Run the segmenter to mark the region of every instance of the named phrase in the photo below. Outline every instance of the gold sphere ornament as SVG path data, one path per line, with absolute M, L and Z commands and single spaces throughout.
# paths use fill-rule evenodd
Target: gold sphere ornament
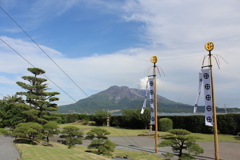
M 157 60 L 157 56 L 152 56 L 150 59 L 150 60 L 152 63 L 156 63 L 158 59 Z
M 214 44 L 211 42 L 209 42 L 204 45 L 204 46 L 207 51 L 212 51 L 214 48 Z

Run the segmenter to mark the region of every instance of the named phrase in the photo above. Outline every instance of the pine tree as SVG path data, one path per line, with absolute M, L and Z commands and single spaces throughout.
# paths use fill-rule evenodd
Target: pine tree
M 0 121 L 1 127 L 5 127 L 7 126 L 13 128 L 15 128 L 16 125 L 20 123 L 22 123 L 26 121 L 26 117 L 22 113 L 30 109 L 30 106 L 26 105 L 23 100 L 22 97 L 18 97 L 17 95 L 12 95 L 14 96 L 7 96 L 0 100 Z
M 20 87 L 26 90 L 26 92 L 17 92 L 17 95 L 25 96 L 25 103 L 31 106 L 32 109 L 26 112 L 25 113 L 28 118 L 29 116 L 29 121 L 36 121 L 42 123 L 42 124 L 47 122 L 47 120 L 51 119 L 51 115 L 48 111 L 55 111 L 58 109 L 57 104 L 52 102 L 59 100 L 59 98 L 55 97 L 57 95 L 61 93 L 55 92 L 45 92 L 49 89 L 46 83 L 47 79 L 38 77 L 38 76 L 43 74 L 46 72 L 45 71 L 39 68 L 28 68 L 28 71 L 32 73 L 35 76 L 24 76 L 21 78 L 29 83 L 20 82 L 16 82 Z

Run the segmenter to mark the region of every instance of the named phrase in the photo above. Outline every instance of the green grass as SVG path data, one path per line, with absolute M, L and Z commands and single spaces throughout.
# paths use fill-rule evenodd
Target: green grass
M 59 127 L 60 128 L 62 128 L 68 126 L 75 126 L 81 129 L 90 129 L 95 127 L 97 126 L 95 126 L 82 125 L 82 123 L 81 123 L 68 123 L 64 124 L 60 124 Z
M 209 134 L 195 133 L 191 133 L 191 135 L 196 136 L 200 138 L 202 138 L 197 141 L 204 142 L 209 142 L 214 141 L 214 136 L 213 134 Z M 218 134 L 218 141 L 233 142 L 240 142 L 240 140 L 237 140 L 235 135 L 234 135 Z M 165 135 L 170 133 L 164 132 L 159 132 L 159 135 Z
M 108 136 L 122 136 L 120 137 L 127 136 L 137 136 L 140 134 L 149 133 L 149 129 L 127 129 L 115 127 L 109 127 L 101 126 L 99 127 L 108 130 L 111 134 Z M 67 124 L 62 124 L 58 126 L 61 128 L 62 128 L 66 126 L 70 126 L 70 125 L 78 127 L 80 129 L 86 129 L 82 132 L 87 133 L 91 129 L 96 127 L 98 126 L 89 126 L 83 125 L 79 123 L 69 123 Z M 233 137 L 237 137 L 235 135 L 231 135 L 219 134 L 218 136 L 218 140 L 221 141 L 238 142 L 240 142 L 240 140 L 237 140 Z M 205 134 L 197 133 L 193 133 L 191 134 L 197 136 L 201 138 L 202 139 L 197 141 L 214 141 L 214 137 L 213 134 Z M 158 132 L 158 133 L 160 136 L 163 135 L 170 134 L 166 132 Z
M 108 136 L 136 136 L 140 134 L 147 133 L 149 132 L 149 130 L 143 129 L 126 129 L 115 127 L 96 126 L 86 126 L 79 123 L 66 123 L 68 124 L 63 124 L 59 125 L 59 128 L 62 128 L 68 126 L 75 126 L 79 128 L 80 129 L 84 129 L 84 131 L 82 132 L 86 133 L 92 129 L 93 128 L 97 128 L 95 127 L 102 128 L 108 130 L 111 134 Z
M 234 135 L 228 135 L 222 134 L 218 134 L 218 141 L 236 142 L 240 142 L 240 141 L 235 139 L 236 136 Z M 206 141 L 210 142 L 208 141 L 214 141 L 214 135 L 212 134 L 207 134 L 195 133 L 190 134 L 196 136 L 197 136 L 203 139 L 199 140 L 199 141 L 208 142 Z
M 22 153 L 23 158 L 21 159 L 24 160 L 32 160 L 34 156 L 34 160 L 51 160 L 55 159 L 60 160 L 111 160 L 111 158 L 90 153 L 84 151 L 88 148 L 81 146 L 77 146 L 72 149 L 67 149 L 66 145 L 62 145 L 57 143 L 51 143 L 55 146 L 53 147 L 48 147 L 32 145 L 24 144 L 17 144 L 18 147 Z M 120 157 L 124 155 L 128 155 L 131 159 L 136 160 L 142 159 L 147 160 L 161 160 L 161 158 L 153 154 L 148 154 L 140 152 L 116 150 L 113 154 L 116 157 Z
M 81 150 L 73 149 L 66 149 L 68 148 L 64 146 L 62 147 L 48 147 L 32 145 L 22 144 L 18 144 L 19 149 L 20 148 L 23 157 L 22 160 L 33 160 L 31 159 L 38 160 L 62 160 L 97 160 L 95 159 L 104 160 L 110 160 L 110 158 L 105 157 L 90 153 L 85 152 Z

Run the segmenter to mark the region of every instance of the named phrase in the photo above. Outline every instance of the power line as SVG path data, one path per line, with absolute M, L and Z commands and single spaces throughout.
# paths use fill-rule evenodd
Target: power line
M 1 38 L 0 40 L 12 50 L 16 53 L 28 63 L 33 67 L 36 67 L 24 57 L 18 52 L 7 43 L 3 40 Z M 44 76 L 55 85 L 66 94 L 76 102 L 78 102 L 66 92 L 60 87 L 49 78 L 44 74 L 42 75 Z M 133 143 L 130 142 L 122 136 L 119 135 L 116 131 L 112 129 L 112 131 L 113 131 L 117 134 L 127 142 L 131 144 Z M 137 143 L 137 142 L 133 140 L 130 136 L 128 136 L 137 146 L 141 148 Z M 128 135 L 123 129 L 122 131 L 127 135 Z M 98 105 L 96 106 L 100 109 Z
M 17 25 L 31 40 L 47 57 L 63 72 L 79 89 L 88 97 L 89 97 L 80 87 L 65 71 L 49 56 L 35 40 L 21 27 L 8 13 L 0 6 L 1 10 Z
M 37 68 L 25 58 L 13 48 L 7 43 L 3 40 L 1 39 L 0 39 L 4 44 L 5 42 L 5 46 L 6 45 L 16 53 L 27 62 L 28 62 L 32 67 Z M 42 75 L 44 76 L 55 85 L 62 91 L 66 94 L 72 99 L 76 102 L 77 102 L 75 99 L 66 92 L 60 87 L 55 83 L 48 77 L 44 74 Z
M 36 41 L 34 41 L 32 37 L 17 23 L 4 9 L 0 6 L 1 10 L 18 26 L 31 40 L 49 59 L 66 75 L 77 87 L 79 89 L 85 94 L 88 99 L 90 99 L 100 110 L 100 107 L 87 95 L 73 79 L 58 65 L 38 44 Z M 32 64 L 20 54 L 4 41 L 1 39 L 2 43 L 3 42 L 16 53 L 20 56 L 32 66 L 34 67 L 34 65 Z M 49 80 L 61 90 L 76 102 L 77 102 L 77 101 L 62 89 L 55 83 L 51 80 L 45 75 L 44 76 Z M 139 146 L 136 142 L 132 139 L 133 142 Z M 125 140 L 127 141 L 126 138 Z
M 89 99 L 97 106 L 98 106 L 97 103 L 94 102 L 87 94 L 69 75 L 54 61 L 44 50 L 25 30 L 8 14 L 0 5 L 1 10 L 17 25 L 31 40 L 48 58 L 64 73 L 72 82 L 74 85 L 75 83 L 75 87 L 76 85 L 78 89 Z M 76 100 L 73 101 L 77 102 Z M 23 58 L 22 55 L 21 57 Z M 32 63 L 31 65 L 33 66 Z M 50 81 L 52 82 L 51 79 Z

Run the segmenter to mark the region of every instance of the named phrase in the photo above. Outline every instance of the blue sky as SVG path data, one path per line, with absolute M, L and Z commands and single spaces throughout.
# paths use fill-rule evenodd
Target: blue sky
M 206 42 L 212 41 L 216 46 L 212 53 L 221 55 L 229 64 L 220 59 L 220 69 L 214 64 L 214 69 L 216 100 L 218 106 L 239 107 L 240 73 L 238 73 L 240 53 L 240 13 L 239 8 L 240 2 L 233 0 L 227 2 L 222 0 L 204 1 L 198 0 L 194 1 L 186 0 L 181 1 L 171 0 L 167 1 L 159 0 L 121 0 L 117 1 L 101 0 L 52 0 L 48 1 L 38 0 L 34 1 L 22 0 L 1 0 L 0 5 L 44 50 L 89 96 L 100 91 L 104 90 L 113 85 L 124 86 L 141 89 L 145 84 L 146 70 L 153 65 L 148 59 L 153 55 L 158 56 L 158 66 L 164 70 L 166 76 L 158 77 L 158 94 L 175 101 L 193 105 L 197 96 L 198 82 L 198 75 L 203 57 L 208 53 L 203 47 Z M 76 100 L 87 98 L 56 66 L 21 30 L 0 8 L 0 39 L 4 41 L 17 51 L 36 67 L 44 69 L 48 77 Z M 29 75 L 27 69 L 30 65 L 1 41 L 0 42 L 0 94 L 5 95 L 12 95 L 22 89 L 16 85 L 16 81 L 22 81 L 21 76 Z M 70 98 L 52 83 L 48 82 L 50 89 L 61 93 L 58 105 L 76 103 Z M 202 98 L 200 104 L 204 103 Z

